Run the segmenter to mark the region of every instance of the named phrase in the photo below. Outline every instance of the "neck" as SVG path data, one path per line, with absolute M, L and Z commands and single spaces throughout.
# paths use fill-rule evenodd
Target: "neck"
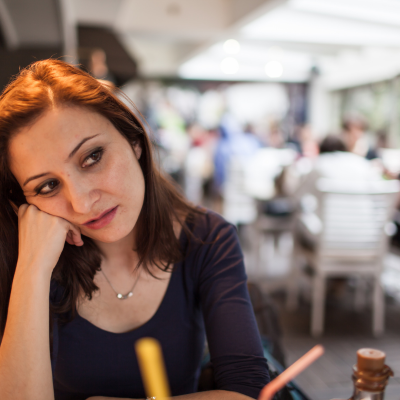
M 106 271 L 108 265 L 112 266 L 112 270 L 115 272 L 125 272 L 127 271 L 132 272 L 133 268 L 137 265 L 139 258 L 137 252 L 133 250 L 135 246 L 134 233 L 133 230 L 130 234 L 116 242 L 108 243 L 95 241 L 97 245 L 101 251 L 102 255 L 102 266 Z
M 135 268 L 139 260 L 138 254 L 134 250 L 136 241 L 135 240 L 136 232 L 134 228 L 130 234 L 116 242 L 107 243 L 98 241 L 95 242 L 101 251 L 103 256 L 102 266 L 106 271 L 108 266 L 112 266 L 112 269 L 118 274 L 119 272 L 123 273 L 127 271 L 132 272 L 133 268 Z M 180 237 L 182 226 L 177 220 L 173 220 L 172 222 L 176 238 Z M 181 213 L 180 217 L 183 222 L 186 217 L 186 213 Z

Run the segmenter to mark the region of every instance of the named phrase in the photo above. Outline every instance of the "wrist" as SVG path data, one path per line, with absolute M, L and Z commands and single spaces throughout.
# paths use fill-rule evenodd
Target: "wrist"
M 23 260 L 18 260 L 15 272 L 13 282 L 21 280 L 25 281 L 27 280 L 33 283 L 40 283 L 49 284 L 51 279 L 52 269 L 47 268 L 35 262 L 27 262 Z

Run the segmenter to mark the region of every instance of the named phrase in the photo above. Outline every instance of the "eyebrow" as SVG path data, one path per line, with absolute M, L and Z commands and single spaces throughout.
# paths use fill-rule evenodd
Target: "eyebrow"
M 77 145 L 71 152 L 68 156 L 66 160 L 67 161 L 71 159 L 76 153 L 83 144 L 89 140 L 99 135 L 100 134 L 98 134 L 82 139 Z M 23 184 L 23 187 L 27 185 L 30 181 L 40 178 L 51 173 L 47 172 L 45 173 L 40 174 L 27 178 Z

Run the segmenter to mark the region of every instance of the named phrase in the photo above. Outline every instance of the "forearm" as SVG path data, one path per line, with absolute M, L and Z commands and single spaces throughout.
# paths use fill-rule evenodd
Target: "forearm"
M 228 391 L 222 390 L 214 390 L 210 391 L 200 392 L 177 396 L 171 397 L 171 399 L 184 400 L 251 400 L 252 398 L 242 394 L 235 392 Z M 94 396 L 96 397 L 91 397 L 86 400 L 141 400 L 143 399 L 114 398 L 99 396 Z
M 54 400 L 50 355 L 49 336 L 49 299 L 50 277 L 40 271 L 34 272 L 34 265 L 18 265 L 13 282 L 6 326 L 0 349 L 0 399 L 5 400 Z
M 173 397 L 173 399 L 182 400 L 247 400 L 252 399 L 247 396 L 240 393 L 222 390 L 213 390 L 211 391 L 200 392 L 179 396 Z

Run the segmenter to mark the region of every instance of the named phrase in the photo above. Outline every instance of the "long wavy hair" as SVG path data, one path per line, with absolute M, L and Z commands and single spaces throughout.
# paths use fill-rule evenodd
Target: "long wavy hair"
M 181 215 L 193 216 L 199 210 L 186 201 L 172 181 L 163 175 L 154 161 L 152 145 L 140 120 L 130 108 L 126 105 L 106 86 L 78 68 L 58 60 L 46 60 L 36 62 L 24 69 L 13 79 L 0 96 L 0 300 L 0 342 L 4 332 L 12 284 L 18 258 L 18 219 L 10 204 L 10 199 L 18 206 L 27 202 L 22 190 L 9 168 L 9 140 L 22 128 L 34 122 L 46 111 L 55 107 L 70 105 L 87 108 L 98 113 L 107 118 L 132 146 L 139 144 L 143 150 L 139 162 L 145 181 L 145 193 L 143 206 L 137 222 L 139 232 L 134 249 L 140 258 L 137 267 L 143 268 L 150 272 L 149 267 L 152 264 L 165 271 L 171 270 L 171 266 L 184 256 L 173 229 L 173 221 L 177 220 L 186 232 L 190 233 Z M 52 279 L 63 287 L 63 298 L 56 304 L 50 304 L 52 313 L 74 317 L 76 301 L 82 290 L 86 297 L 91 299 L 94 291 L 99 290 L 93 281 L 95 273 L 99 270 L 101 262 L 101 251 L 90 238 L 84 237 L 85 246 L 77 247 L 66 243 L 59 260 L 53 271 Z

